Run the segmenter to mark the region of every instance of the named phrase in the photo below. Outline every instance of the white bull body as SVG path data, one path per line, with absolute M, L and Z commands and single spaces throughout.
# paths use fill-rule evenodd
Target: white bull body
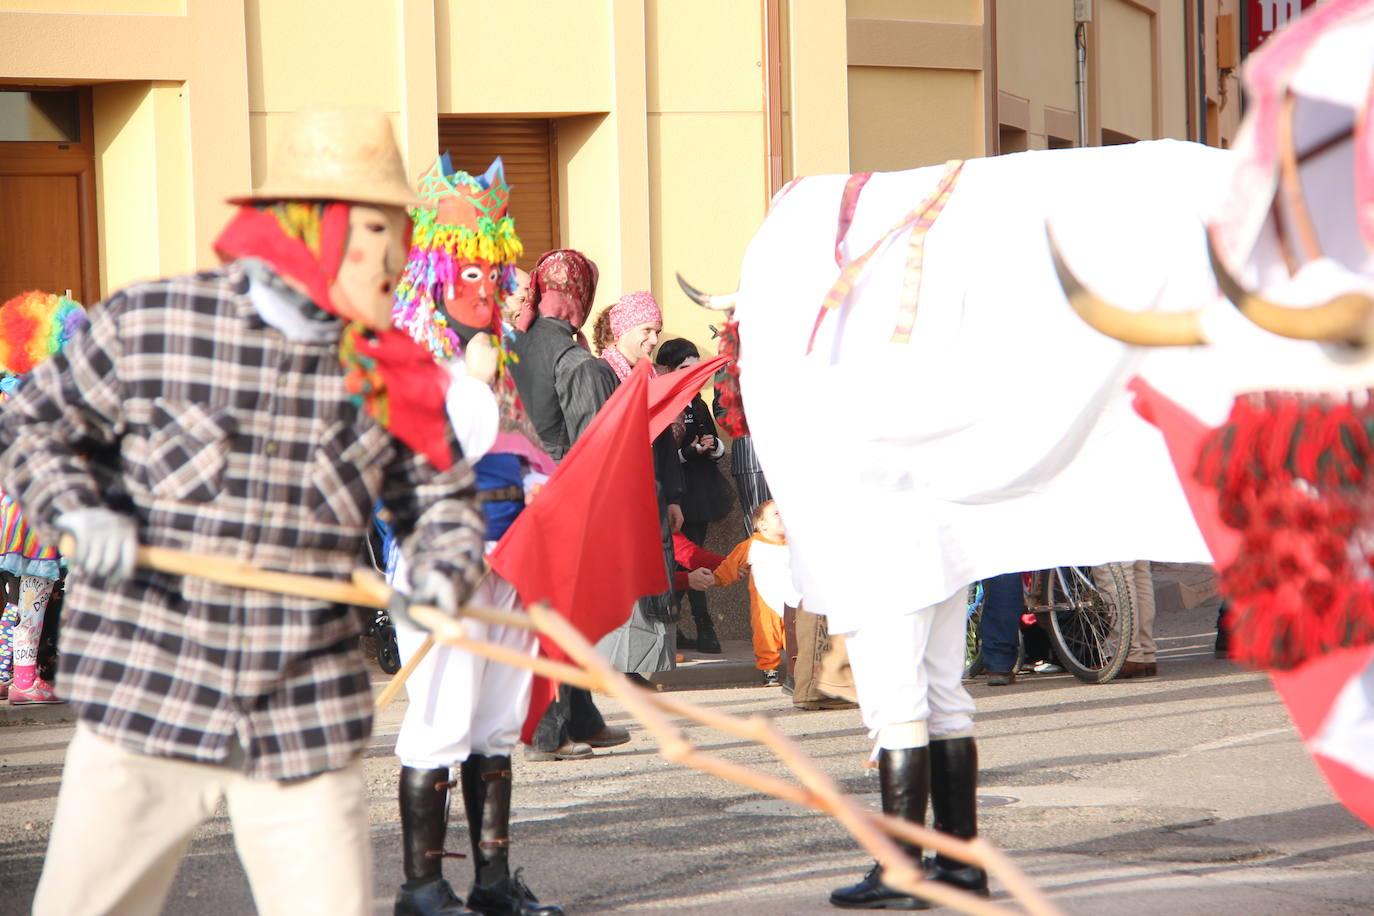
M 741 334 L 741 386 L 757 452 L 787 526 L 798 583 L 811 610 L 829 615 L 832 632 L 852 632 L 870 620 L 934 604 L 975 579 L 1022 569 L 1140 559 L 1205 562 L 1210 560 L 1157 431 L 1134 413 L 1124 385 L 1143 369 L 1171 393 L 1192 392 L 1192 405 L 1213 417 L 1228 405 L 1230 386 L 1203 385 L 1213 361 L 1123 346 L 1086 327 L 1070 309 L 1054 275 L 1043 225 L 1048 218 L 1085 282 L 1122 305 L 1194 308 L 1218 297 L 1203 243 L 1203 221 L 1229 175 L 1230 154 L 1189 143 L 1163 141 L 1108 148 L 1027 153 L 968 162 L 947 205 L 929 232 L 917 316 L 909 343 L 893 342 L 910 232 L 898 232 L 868 266 L 844 309 L 826 317 L 810 355 L 806 344 L 820 305 L 839 273 L 833 250 L 845 175 L 804 178 L 778 200 L 744 257 L 736 312 Z M 847 262 L 865 251 L 929 193 L 945 170 L 934 167 L 873 176 L 863 191 L 845 245 Z

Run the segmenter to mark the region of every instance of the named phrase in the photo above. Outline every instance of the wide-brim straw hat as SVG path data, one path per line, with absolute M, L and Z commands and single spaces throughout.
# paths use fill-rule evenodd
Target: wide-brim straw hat
M 291 113 L 270 164 L 265 183 L 248 194 L 228 199 L 232 205 L 268 200 L 328 200 L 409 207 L 419 206 L 419 199 L 409 184 L 389 120 L 381 111 L 352 108 L 312 108 Z

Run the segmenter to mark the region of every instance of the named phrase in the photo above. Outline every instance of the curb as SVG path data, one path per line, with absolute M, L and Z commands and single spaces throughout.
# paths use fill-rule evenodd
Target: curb
M 751 642 L 744 640 L 722 640 L 722 654 L 705 654 L 687 650 L 683 654 L 687 657 L 671 671 L 659 672 L 647 677 L 652 683 L 671 690 L 688 689 L 710 689 L 728 687 L 764 687 L 762 673 L 755 668 Z
M 0 727 L 14 727 L 53 724 L 73 724 L 77 721 L 75 711 L 68 703 L 56 704 L 42 704 L 14 706 L 6 702 L 0 703 Z

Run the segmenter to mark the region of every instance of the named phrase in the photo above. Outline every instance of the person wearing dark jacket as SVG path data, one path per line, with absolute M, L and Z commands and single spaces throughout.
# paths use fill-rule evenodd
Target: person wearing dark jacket
M 676 443 L 676 457 L 682 468 L 684 487 L 682 506 L 683 518 L 682 533 L 699 546 L 704 545 L 708 525 L 728 515 L 733 502 L 729 487 L 715 465 L 724 452 L 724 444 L 720 439 L 710 410 L 698 394 L 671 427 Z M 705 591 L 688 591 L 688 601 L 696 628 L 696 638 L 689 642 L 679 635 L 678 648 L 693 648 L 703 653 L 718 654 L 721 650 L 709 610 Z M 656 365 L 662 373 L 697 364 L 700 358 L 697 346 L 685 338 L 673 338 L 662 343 L 655 358 Z
M 577 250 L 559 249 L 542 254 L 531 272 L 528 302 L 517 320 L 518 333 L 512 347 L 518 361 L 510 368 L 523 404 L 540 437 L 543 448 L 556 462 L 562 459 L 585 427 L 584 421 L 571 430 L 564 410 L 586 401 L 586 393 L 581 390 L 582 374 L 575 370 L 582 362 L 593 360 L 580 328 L 590 314 L 598 277 L 596 265 Z M 543 760 L 591 757 L 594 747 L 612 747 L 630 740 L 626 728 L 606 724 L 588 690 L 563 684 L 538 725 L 526 759 Z

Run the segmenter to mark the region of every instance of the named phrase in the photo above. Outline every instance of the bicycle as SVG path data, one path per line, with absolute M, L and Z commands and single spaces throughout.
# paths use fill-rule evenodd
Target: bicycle
M 1122 563 L 1110 563 L 1096 568 L 1098 575 L 1110 577 L 1118 601 L 1113 601 L 1109 593 L 1094 582 L 1093 567 L 1063 566 L 1022 574 L 1026 611 L 1034 614 L 1047 631 L 1059 661 L 1077 678 L 1088 683 L 1105 683 L 1115 677 L 1125 662 L 1134 630 L 1134 612 Z M 973 677 L 984 671 L 979 633 L 984 596 L 981 583 L 974 583 L 968 590 L 968 627 L 964 677 Z M 1021 652 L 1018 648 L 1018 667 L 1021 661 Z

